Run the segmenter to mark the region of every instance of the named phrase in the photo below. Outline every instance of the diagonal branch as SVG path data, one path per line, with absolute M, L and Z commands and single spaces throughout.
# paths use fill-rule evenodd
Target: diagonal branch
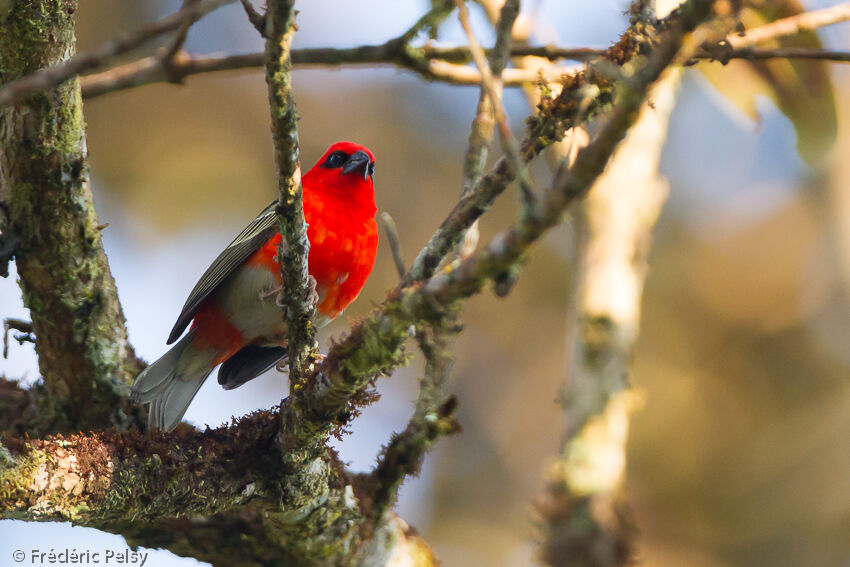
M 487 248 L 466 259 L 454 270 L 437 274 L 422 284 L 397 288 L 379 310 L 356 325 L 347 337 L 332 347 L 327 358 L 305 388 L 293 393 L 282 407 L 282 418 L 285 430 L 293 432 L 290 441 L 295 447 L 311 445 L 326 435 L 332 427 L 345 425 L 351 414 L 350 402 L 373 378 L 406 361 L 403 350 L 411 324 L 443 321 L 454 303 L 477 293 L 498 275 L 517 268 L 522 257 L 541 236 L 560 222 L 563 210 L 583 196 L 603 170 L 612 152 L 636 118 L 648 88 L 673 61 L 686 34 L 709 15 L 712 2 L 692 0 L 685 3 L 673 28 L 652 54 L 645 66 L 633 76 L 627 87 L 622 90 L 608 120 L 591 143 L 579 152 L 573 167 L 559 172 L 552 186 L 533 207 L 527 208 L 519 222 L 493 239 Z
M 459 427 L 454 415 L 458 400 L 447 396 L 446 389 L 450 371 L 454 362 L 451 351 L 453 340 L 462 328 L 461 320 L 462 306 L 457 301 L 437 323 L 418 326 L 415 337 L 426 361 L 424 375 L 420 382 L 415 410 L 405 429 L 393 437 L 379 457 L 378 464 L 367 478 L 368 497 L 372 503 L 372 520 L 376 523 L 397 499 L 398 489 L 407 477 L 418 473 L 426 453 L 440 437 L 457 431 Z M 495 89 L 492 73 L 499 74 L 507 62 L 511 31 L 519 11 L 519 1 L 509 0 L 504 5 L 499 20 L 496 24 L 496 47 L 491 51 L 490 61 L 480 67 L 490 73 L 489 88 L 482 85 L 475 117 L 472 123 L 464 165 L 461 195 L 468 193 L 481 177 L 494 130 L 494 105 L 501 105 L 501 101 L 491 96 Z M 460 253 L 460 260 L 470 256 L 478 239 L 477 224 L 472 224 L 465 239 L 470 245 Z M 466 22 L 465 6 L 459 3 L 461 21 Z M 404 268 L 401 262 L 400 277 L 404 277 Z M 470 44 L 474 43 L 474 37 L 470 37 Z
M 775 21 L 744 32 L 740 35 L 732 35 L 727 38 L 728 43 L 735 49 L 753 46 L 757 44 L 784 36 L 794 35 L 803 32 L 810 32 L 822 27 L 850 20 L 850 2 L 845 2 L 840 4 L 817 10 L 808 11 Z
M 527 205 L 533 202 L 536 191 L 534 184 L 521 158 L 518 144 L 511 131 L 501 97 L 502 85 L 494 76 L 484 51 L 478 42 L 470 25 L 468 14 L 464 0 L 455 0 L 459 11 L 459 19 L 469 42 L 469 48 L 473 59 L 482 77 L 481 84 L 482 90 L 489 98 L 496 124 L 499 130 L 502 147 L 513 174 L 519 183 L 523 202 Z M 519 12 L 519 1 L 505 1 L 502 11 L 505 26 L 512 25 Z M 502 41 L 510 44 L 510 27 L 507 27 L 507 33 L 498 37 L 506 37 Z M 506 46 L 502 46 L 502 51 L 506 50 Z
M 198 3 L 194 3 L 167 17 L 141 27 L 133 33 L 115 38 L 90 51 L 78 55 L 60 64 L 40 70 L 4 86 L 0 87 L 0 107 L 11 105 L 33 93 L 56 86 L 78 75 L 104 66 L 116 57 L 143 45 L 156 37 L 195 22 L 212 11 L 235 0 L 208 0 Z

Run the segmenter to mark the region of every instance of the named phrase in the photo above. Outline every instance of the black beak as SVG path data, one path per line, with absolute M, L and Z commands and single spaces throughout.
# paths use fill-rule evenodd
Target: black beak
M 362 173 L 363 179 L 366 180 L 372 173 L 374 169 L 368 154 L 361 150 L 359 150 L 352 154 L 343 166 L 342 171 L 343 175 L 355 172 Z

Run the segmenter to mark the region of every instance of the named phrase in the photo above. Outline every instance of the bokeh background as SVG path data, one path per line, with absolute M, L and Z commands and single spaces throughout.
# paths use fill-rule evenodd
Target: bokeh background
M 836 64 L 831 68 L 840 120 L 838 142 L 817 168 L 798 158 L 793 125 L 766 99 L 759 99 L 759 121 L 741 115 L 698 74 L 689 71 L 682 86 L 662 164 L 672 192 L 655 234 L 633 378 L 646 403 L 634 418 L 629 448 L 628 491 L 640 529 L 639 560 L 652 566 L 850 566 L 850 162 L 850 73 Z M 150 361 L 165 352 L 165 338 L 190 288 L 219 250 L 275 195 L 265 84 L 260 70 L 189 78 L 184 86 L 158 85 L 104 96 L 85 104 L 95 199 L 102 222 L 111 223 L 103 237 L 137 352 Z M 541 498 L 546 466 L 557 452 L 562 420 L 555 400 L 564 377 L 566 296 L 571 246 L 568 227 L 561 227 L 536 247 L 512 294 L 504 300 L 485 294 L 470 301 L 465 330 L 458 340 L 451 388 L 461 401 L 462 434 L 446 439 L 430 454 L 420 477 L 405 484 L 398 507 L 448 565 L 521 565 L 535 562 L 535 500 Z M 478 89 L 432 84 L 393 68 L 317 69 L 295 71 L 303 165 L 309 168 L 332 141 L 351 138 L 376 153 L 378 206 L 396 218 L 406 258 L 411 259 L 449 209 L 459 191 L 463 156 Z M 302 1 L 295 46 L 346 46 L 381 42 L 405 30 L 427 7 L 426 1 Z M 533 38 L 568 45 L 606 46 L 626 27 L 626 0 L 571 2 L 540 0 L 525 3 L 541 14 Z M 392 431 L 401 429 L 411 412 L 422 361 L 378 383 L 383 399 L 366 411 L 338 447 L 353 469 L 366 470 Z M 277 404 L 287 388 L 283 376 L 271 373 L 233 392 L 224 392 L 210 379 L 185 416 L 194 424 L 216 426 L 233 416 Z M 122 538 L 66 525 L 0 521 L 0 564 L 7 564 L 13 549 L 123 548 Z M 78 13 L 80 50 L 179 8 L 179 0 L 136 2 L 85 0 Z M 254 51 L 263 46 L 237 5 L 219 10 L 192 28 L 186 48 L 195 53 Z M 382 243 L 375 272 L 357 302 L 323 333 L 324 344 L 378 302 L 396 279 L 387 247 Z M 31 345 L 12 344 L 0 374 L 32 381 L 39 375 Z M 515 217 L 517 198 L 509 190 L 481 224 L 484 239 Z M 14 277 L 0 281 L 0 316 L 26 317 Z M 505 100 L 519 132 L 528 109 L 520 91 L 510 91 Z M 850 49 L 847 24 L 822 31 L 827 46 Z M 160 550 L 147 559 L 153 567 L 199 564 Z M 446 42 L 464 42 L 457 22 L 450 19 L 440 32 Z M 493 40 L 482 13 L 473 12 L 483 43 Z

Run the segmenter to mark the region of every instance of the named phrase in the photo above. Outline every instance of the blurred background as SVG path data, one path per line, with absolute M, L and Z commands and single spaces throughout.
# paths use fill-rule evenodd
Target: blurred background
M 850 162 L 850 68 L 832 65 L 840 132 L 835 146 L 813 167 L 799 157 L 794 126 L 767 98 L 757 98 L 758 120 L 738 111 L 697 72 L 688 71 L 682 86 L 661 165 L 672 192 L 656 231 L 643 307 L 642 335 L 635 355 L 633 381 L 646 402 L 631 424 L 627 489 L 640 530 L 639 561 L 650 566 L 850 566 Z M 158 85 L 103 96 L 85 104 L 94 193 L 109 256 L 136 351 L 150 362 L 166 351 L 165 339 L 190 289 L 211 260 L 275 194 L 265 81 L 260 70 L 190 77 L 184 86 Z M 450 389 L 459 396 L 463 433 L 441 441 L 427 459 L 422 475 L 404 486 L 398 512 L 424 535 L 446 565 L 510 565 L 535 564 L 535 503 L 543 494 L 545 470 L 558 451 L 562 419 L 556 399 L 565 371 L 565 311 L 571 254 L 570 228 L 556 229 L 534 250 L 512 294 L 503 300 L 486 293 L 469 302 Z M 410 73 L 390 68 L 315 69 L 294 72 L 304 170 L 311 166 L 330 143 L 346 138 L 366 145 L 377 155 L 377 205 L 395 218 L 409 262 L 453 204 L 460 189 L 462 158 L 478 95 L 477 88 L 426 83 Z M 427 9 L 427 1 L 302 1 L 294 46 L 348 46 L 382 42 L 401 33 Z M 540 0 L 524 3 L 540 15 L 532 43 L 558 40 L 566 46 L 607 46 L 626 28 L 626 0 L 575 2 Z M 401 430 L 410 414 L 422 366 L 419 359 L 377 384 L 384 398 L 353 424 L 353 433 L 336 445 L 354 470 L 367 470 L 392 431 Z M 233 416 L 277 404 L 286 391 L 285 377 L 273 372 L 230 393 L 209 379 L 185 416 L 191 423 L 215 427 Z M 180 0 L 136 2 L 85 0 L 77 13 L 80 51 L 179 8 Z M 121 538 L 66 525 L 1 521 L 0 564 L 17 548 L 124 547 Z M 237 4 L 215 12 L 192 28 L 186 47 L 192 53 L 257 51 L 263 45 Z M 386 244 L 382 242 L 374 274 L 356 303 L 323 332 L 323 346 L 379 301 L 397 279 Z M 39 375 L 31 345 L 11 343 L 9 359 L 0 360 L 0 374 L 32 381 Z M 516 217 L 517 192 L 509 190 L 482 222 L 484 240 Z M 27 318 L 14 277 L 0 281 L 0 316 Z M 505 95 L 517 133 L 529 109 L 520 90 Z M 820 32 L 828 47 L 850 49 L 846 23 Z M 146 563 L 155 567 L 199 564 L 158 551 Z M 455 18 L 441 28 L 441 41 L 466 43 Z M 482 12 L 473 9 L 474 23 L 485 45 L 493 41 Z M 542 165 L 534 170 L 542 187 L 549 175 Z M 808 7 L 825 7 L 834 2 L 808 2 Z

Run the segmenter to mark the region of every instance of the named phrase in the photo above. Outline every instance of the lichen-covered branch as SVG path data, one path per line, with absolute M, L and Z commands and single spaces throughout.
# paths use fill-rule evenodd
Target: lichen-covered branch
M 127 339 L 123 314 L 102 245 L 99 224 L 92 200 L 79 84 L 75 78 L 51 90 L 44 91 L 0 109 L 0 200 L 6 213 L 7 230 L 16 237 L 15 259 L 24 301 L 32 318 L 40 370 L 45 383 L 47 396 L 41 401 L 39 423 L 30 433 L 94 428 L 127 427 L 137 422 L 138 409 L 127 402 L 126 393 L 140 366 Z M 54 2 L 16 2 L 0 17 L 0 62 L 5 80 L 38 76 L 38 70 L 62 64 L 73 54 L 75 0 Z
M 396 565 L 392 561 L 422 561 L 413 564 L 427 566 L 437 564 L 432 551 L 400 519 L 389 513 L 374 527 L 368 542 L 359 527 L 364 522 L 355 488 L 338 461 L 317 459 L 305 465 L 325 482 L 320 506 L 305 508 L 289 506 L 289 493 L 301 490 L 302 471 L 280 466 L 284 461 L 278 441 L 280 424 L 278 413 L 263 411 L 246 416 L 228 427 L 202 432 L 185 427 L 173 433 L 141 434 L 137 432 L 81 434 L 37 440 L 16 436 L 0 436 L 0 518 L 33 521 L 71 521 L 77 524 L 123 535 L 129 544 L 164 548 L 176 554 L 210 562 L 215 566 L 302 565 Z
M 24 517 L 28 519 L 69 520 L 105 530 L 112 522 L 131 521 L 143 518 L 147 522 L 189 514 L 212 515 L 250 498 L 276 498 L 281 487 L 265 482 L 261 485 L 247 486 L 252 482 L 271 478 L 266 471 L 277 467 L 278 453 L 275 447 L 278 421 L 276 415 L 265 412 L 245 417 L 241 423 L 231 428 L 200 432 L 187 428 L 176 434 L 145 435 L 138 432 L 80 434 L 35 440 L 5 436 L 0 451 L 0 509 L 4 518 Z
M 502 85 L 491 68 L 491 63 L 478 42 L 472 29 L 464 0 L 455 0 L 458 7 L 459 19 L 467 37 L 472 58 L 482 77 L 481 84 L 482 92 L 489 99 L 496 125 L 499 131 L 502 149 L 514 176 L 520 186 L 521 194 L 526 204 L 534 200 L 536 191 L 531 178 L 528 174 L 526 165 L 521 158 L 518 144 L 511 131 L 502 101 Z M 504 43 L 495 47 L 496 60 L 507 61 L 507 48 L 510 44 L 510 30 L 519 13 L 519 2 L 515 0 L 507 0 L 502 7 L 500 25 L 505 27 L 496 35 Z
M 457 302 L 444 311 L 444 316 L 434 324 L 421 325 L 414 334 L 426 361 L 424 376 L 420 381 L 415 410 L 404 431 L 394 436 L 379 457 L 378 464 L 366 479 L 366 498 L 372 502 L 372 518 L 376 523 L 394 503 L 400 486 L 408 476 L 417 474 L 426 453 L 441 436 L 457 431 L 459 427 L 453 416 L 458 400 L 446 396 L 446 387 L 453 362 L 451 348 L 454 337 L 462 327 L 460 321 L 462 306 Z M 494 108 L 486 89 L 483 85 L 472 124 L 463 172 L 462 196 L 471 190 L 482 174 L 494 128 Z M 510 2 L 497 26 L 497 46 L 491 53 L 489 69 L 498 74 L 505 66 L 510 42 L 510 31 L 518 13 L 518 2 Z M 400 277 L 404 278 L 405 270 L 403 261 L 396 261 Z M 474 223 L 470 230 L 476 232 L 473 238 L 477 242 L 477 228 Z M 472 253 L 471 245 L 462 258 Z
M 305 363 L 316 350 L 316 331 L 313 321 L 315 307 L 310 301 L 311 291 L 308 268 L 309 243 L 303 209 L 296 108 L 291 79 L 290 49 L 295 29 L 294 1 L 276 0 L 269 3 L 266 19 L 266 80 L 268 84 L 272 134 L 279 191 L 277 213 L 282 239 L 278 253 L 283 281 L 283 300 L 287 328 L 288 352 L 291 388 L 300 383 Z
M 377 525 L 383 516 L 395 503 L 399 489 L 407 477 L 418 475 L 426 453 L 441 437 L 458 432 L 460 427 L 453 414 L 457 406 L 457 399 L 451 396 L 441 405 L 430 411 L 419 413 L 408 424 L 404 430 L 392 438 L 379 457 L 377 466 L 367 478 L 366 488 L 372 507 L 372 519 Z M 450 366 L 451 357 L 449 353 L 445 359 L 447 368 Z M 445 372 L 445 368 L 435 368 L 433 372 Z
M 208 0 L 204 2 L 192 3 L 178 12 L 158 21 L 144 26 L 130 34 L 117 37 L 93 50 L 61 61 L 54 61 L 47 66 L 32 70 L 13 81 L 5 80 L 6 84 L 0 88 L 0 108 L 19 102 L 33 93 L 57 86 L 85 72 L 97 69 L 112 61 L 115 57 L 130 51 L 161 35 L 180 28 L 196 21 L 208 13 L 235 0 Z M 9 15 L 13 18 L 15 11 L 21 12 L 21 8 L 12 3 L 13 8 Z M 75 11 L 71 11 L 67 16 L 71 21 Z M 4 15 L 0 12 L 0 22 Z M 62 7 L 69 7 L 63 3 Z
M 281 467 L 278 414 L 258 411 L 230 427 L 201 432 L 187 428 L 176 433 L 148 435 L 137 433 L 96 433 L 38 440 L 15 437 L 4 437 L 0 446 L 0 517 L 10 519 L 67 521 L 123 535 L 131 545 L 160 547 L 218 565 L 336 564 L 356 543 L 357 532 L 350 527 L 358 513 L 350 485 L 334 468 L 323 469 L 334 489 L 325 493 L 325 511 L 289 509 L 281 505 L 295 478 L 292 471 Z

